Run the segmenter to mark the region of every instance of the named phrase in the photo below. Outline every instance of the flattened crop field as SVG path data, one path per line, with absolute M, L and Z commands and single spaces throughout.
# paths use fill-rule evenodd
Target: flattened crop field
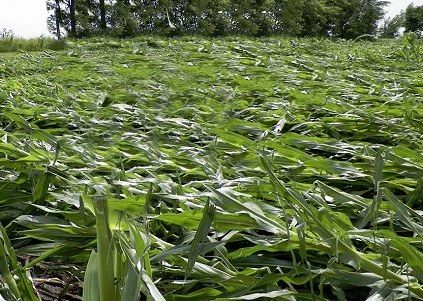
M 68 42 L 68 49 L 62 52 L 20 53 L 0 57 L 0 212 L 2 247 L 12 274 L 27 271 L 38 274 L 28 281 L 35 285 L 35 292 L 46 297 L 61 293 L 62 300 L 76 300 L 82 289 L 74 287 L 85 278 L 85 295 L 101 273 L 97 269 L 104 255 L 114 256 L 118 268 L 114 275 L 124 300 L 136 300 L 138 292 L 154 300 L 312 300 L 423 300 L 423 55 L 416 45 L 407 45 L 400 41 L 349 41 L 229 38 L 223 39 L 182 38 L 168 39 L 150 37 L 130 40 L 91 39 Z M 59 288 L 45 287 L 41 280 L 51 284 L 57 270 L 62 270 Z M 22 276 L 15 282 L 18 288 L 26 287 Z

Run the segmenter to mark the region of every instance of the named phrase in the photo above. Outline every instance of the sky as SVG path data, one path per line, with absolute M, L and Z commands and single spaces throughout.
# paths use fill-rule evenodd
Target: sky
M 47 28 L 47 22 L 46 22 L 48 15 L 46 8 L 46 0 L 0 0 L 0 31 L 4 28 L 8 30 L 12 30 L 15 36 L 27 38 L 34 37 L 38 37 L 42 35 L 50 35 Z M 423 5 L 423 0 L 391 0 L 391 4 L 386 8 L 387 16 L 392 17 L 408 6 L 412 2 L 416 5 Z

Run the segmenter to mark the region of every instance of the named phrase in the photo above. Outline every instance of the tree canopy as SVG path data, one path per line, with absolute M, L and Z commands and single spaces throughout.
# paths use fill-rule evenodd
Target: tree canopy
M 416 32 L 421 34 L 423 31 L 423 5 L 421 6 L 416 6 L 412 3 L 406 8 L 404 16 L 404 23 L 405 31 L 408 32 Z
M 133 36 L 138 34 L 151 32 L 169 35 L 177 35 L 186 33 L 199 34 L 210 36 L 220 36 L 230 34 L 240 34 L 254 36 L 266 36 L 274 34 L 282 34 L 294 36 L 329 36 L 350 39 L 365 34 L 375 34 L 377 29 L 377 23 L 384 15 L 384 8 L 388 2 L 377 0 L 245 0 L 241 1 L 233 0 L 47 0 L 47 5 L 50 12 L 49 23 L 50 31 L 60 37 L 62 31 L 72 36 L 90 36 L 105 33 L 121 37 Z

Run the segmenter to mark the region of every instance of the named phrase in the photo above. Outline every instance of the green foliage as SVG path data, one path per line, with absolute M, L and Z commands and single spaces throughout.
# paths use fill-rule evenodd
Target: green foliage
M 360 0 L 356 5 L 356 6 L 347 27 L 345 35 L 346 38 L 356 37 L 360 36 L 364 34 L 371 34 L 375 35 L 377 31 L 378 22 L 384 15 L 384 8 L 390 1 L 367 0 Z
M 421 33 L 423 30 L 423 5 L 421 6 L 416 6 L 412 3 L 406 8 L 404 16 L 404 21 L 405 31 L 408 32 L 417 32 Z
M 407 61 L 412 61 L 418 63 L 422 61 L 422 56 L 423 56 L 421 48 L 421 42 L 418 37 L 416 33 L 412 32 L 408 32 L 410 33 L 405 34 L 401 39 L 403 46 L 402 50 L 399 52 L 401 57 L 402 57 Z
M 66 40 L 58 40 L 51 38 L 47 37 L 43 37 L 28 39 L 19 38 L 12 36 L 14 35 L 10 33 L 0 38 L 0 53 L 5 52 L 31 51 L 36 51 L 53 50 L 57 51 L 60 50 L 64 50 L 66 47 Z
M 404 25 L 404 13 L 401 13 L 392 18 L 385 19 L 379 31 L 379 36 L 382 38 L 395 38 L 399 37 L 400 33 L 400 28 L 405 26 Z
M 348 0 L 337 1 L 327 0 L 325 4 L 326 8 L 326 13 L 328 21 L 327 24 L 329 27 L 328 29 L 333 36 L 348 39 L 355 38 L 364 34 L 376 34 L 377 26 L 377 22 L 384 16 L 384 8 L 388 3 L 387 1 L 367 0 L 360 0 L 346 1 Z
M 302 22 L 304 17 L 305 18 L 309 16 L 306 12 L 303 17 L 303 9 L 309 7 L 308 5 L 304 7 L 304 1 L 286 0 L 282 1 L 280 0 L 275 2 L 275 15 L 276 19 L 275 24 L 275 32 L 285 34 L 291 36 L 296 36 L 300 34 L 303 28 Z M 310 2 L 310 8 L 312 6 L 312 2 Z
M 376 34 L 377 23 L 383 16 L 383 9 L 388 1 L 372 0 L 337 1 L 329 0 L 248 0 L 244 1 L 226 0 L 203 0 L 129 1 L 125 0 L 109 1 L 102 11 L 100 1 L 92 1 L 82 0 L 78 1 L 48 0 L 47 5 L 50 12 L 49 25 L 51 32 L 56 34 L 60 33 L 57 24 L 72 36 L 83 37 L 108 33 L 116 37 L 131 37 L 143 33 L 157 33 L 169 36 L 198 33 L 209 36 L 217 36 L 238 34 L 252 36 L 270 36 L 274 34 L 283 34 L 293 36 L 335 37 L 353 39 L 364 34 Z M 75 3 L 75 32 L 72 31 L 72 23 L 71 3 Z M 100 17 L 103 10 L 107 20 L 105 29 Z
M 36 295 L 32 286 L 32 284 L 18 260 L 12 245 L 2 224 L 0 222 L 0 282 L 2 290 L 0 296 L 3 296 L 3 300 L 10 301 L 21 300 L 36 301 L 40 300 Z
M 72 295 L 82 295 L 85 300 L 271 300 L 379 300 L 423 299 L 423 239 L 422 235 L 423 147 L 421 136 L 423 113 L 421 63 L 410 53 L 410 60 L 399 55 L 406 45 L 416 50 L 420 42 L 414 35 L 401 40 L 357 41 L 332 41 L 324 39 L 241 38 L 237 37 L 209 39 L 186 37 L 172 39 L 151 36 L 142 38 L 117 40 L 101 38 L 68 41 L 67 52 L 18 53 L 12 56 L 0 56 L 0 175 L 0 221 L 5 226 L 1 233 L 1 296 L 8 301 L 21 294 L 23 300 L 47 299 L 47 292 L 59 300 L 70 299 Z M 41 286 L 52 279 L 64 279 L 51 293 Z M 84 292 L 78 291 L 78 281 L 66 281 L 69 275 L 84 281 Z M 177 25 L 176 16 L 169 13 L 169 18 Z
M 327 8 L 322 1 L 316 0 L 309 1 L 303 1 L 301 10 L 302 12 L 302 19 L 299 23 L 301 26 L 300 31 L 296 32 L 302 36 L 314 37 L 323 36 L 327 36 L 330 26 L 327 22 L 328 22 L 328 15 Z M 292 17 L 296 15 L 296 14 L 291 13 L 287 13 L 285 18 L 291 22 L 296 19 Z M 302 2 L 292 1 L 297 3 L 297 5 Z
M 89 258 L 86 270 L 83 293 L 83 301 L 124 301 L 139 300 L 142 290 L 149 300 L 161 301 L 165 300 L 152 281 L 152 272 L 148 253 L 150 246 L 149 238 L 144 227 L 134 221 L 125 222 L 126 231 L 111 222 L 116 220 L 121 212 L 117 211 L 110 212 L 110 202 L 105 197 L 94 195 L 93 197 L 86 195 L 83 198 L 87 205 L 95 216 L 96 224 L 97 251 L 93 250 Z
M 113 11 L 109 14 L 111 15 L 110 21 L 112 29 L 112 35 L 119 37 L 129 37 L 133 36 L 137 33 L 138 29 L 137 16 L 134 12 L 134 8 L 126 1 L 117 1 L 115 5 L 111 7 Z

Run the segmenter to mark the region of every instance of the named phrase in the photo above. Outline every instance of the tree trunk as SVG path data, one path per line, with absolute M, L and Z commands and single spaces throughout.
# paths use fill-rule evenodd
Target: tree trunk
M 106 19 L 105 2 L 104 0 L 100 0 L 100 26 L 103 31 L 105 31 L 107 28 Z
M 70 23 L 71 29 L 70 31 L 72 36 L 76 36 L 76 25 L 75 8 L 75 1 L 77 0 L 69 0 L 70 16 Z
M 60 26 L 61 20 L 61 13 L 60 4 L 60 0 L 55 0 L 56 7 L 55 8 L 55 14 L 56 32 L 56 36 L 59 41 L 61 38 Z

